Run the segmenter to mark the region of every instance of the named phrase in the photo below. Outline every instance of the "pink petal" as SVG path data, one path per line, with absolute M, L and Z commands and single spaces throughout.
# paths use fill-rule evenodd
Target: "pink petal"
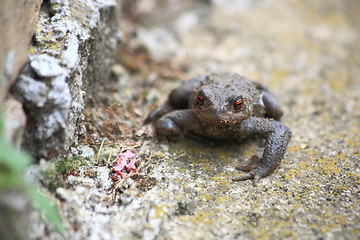
M 122 157 L 122 156 L 127 159 L 132 158 L 136 156 L 137 155 L 133 153 L 129 150 L 126 151 L 120 154 L 120 157 Z
M 132 160 L 132 162 L 131 160 L 127 166 L 127 172 L 128 170 L 131 174 L 132 172 L 137 170 L 135 164 L 135 160 Z
M 124 166 L 116 166 L 112 169 L 116 172 L 119 172 L 124 169 Z

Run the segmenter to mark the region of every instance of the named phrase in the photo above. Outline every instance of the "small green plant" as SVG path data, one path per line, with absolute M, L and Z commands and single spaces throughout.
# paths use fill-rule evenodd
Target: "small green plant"
M 18 189 L 24 191 L 28 196 L 33 205 L 41 212 L 46 219 L 49 224 L 53 226 L 55 230 L 61 234 L 65 233 L 64 225 L 56 205 L 52 203 L 50 199 L 45 196 L 39 189 L 29 183 L 25 182 L 23 175 L 26 168 L 32 161 L 29 155 L 26 154 L 17 150 L 11 146 L 4 140 L 3 133 L 3 121 L 1 111 L 0 112 L 0 194 L 7 190 L 12 189 Z
M 73 157 L 61 159 L 57 160 L 56 167 L 56 172 L 62 174 L 64 174 L 70 171 L 76 170 L 79 169 L 80 166 L 87 166 L 92 164 L 87 160 L 83 158 L 80 156 L 73 156 Z

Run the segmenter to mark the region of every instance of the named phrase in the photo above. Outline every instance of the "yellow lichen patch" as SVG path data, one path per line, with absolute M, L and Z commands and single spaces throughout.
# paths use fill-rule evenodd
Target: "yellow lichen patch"
M 300 166 L 303 166 L 298 169 L 289 169 L 285 174 L 285 180 L 289 180 L 294 177 L 296 177 L 303 172 L 303 170 L 307 169 L 310 166 L 307 164 L 299 163 Z
M 337 161 L 334 159 L 329 159 L 328 157 L 324 157 L 320 159 L 319 158 L 319 162 L 322 170 L 324 174 L 328 175 L 333 174 L 338 174 L 342 171 L 337 167 Z
M 346 86 L 346 81 L 343 81 L 343 80 L 348 78 L 347 74 L 348 74 L 347 72 L 343 71 L 333 71 L 329 73 L 329 84 L 332 89 L 336 91 L 345 90 L 347 85 Z
M 28 53 L 32 55 L 35 54 L 35 48 L 31 48 L 33 47 L 29 48 Z
M 331 14 L 330 14 L 328 18 L 326 20 L 327 23 L 329 23 L 334 26 L 342 26 L 346 25 L 346 21 L 343 16 L 343 15 L 340 14 L 336 12 L 335 12 Z
M 330 78 L 329 83 L 330 86 L 333 90 L 338 91 L 344 88 L 344 86 L 343 82 L 338 80 L 339 79 L 331 79 Z
M 347 159 L 347 157 L 345 153 L 341 153 L 337 155 L 336 159 L 342 161 L 346 161 Z
M 350 231 L 353 236 L 353 237 L 349 239 L 355 239 L 353 240 L 358 239 L 357 235 L 358 237 L 360 234 L 360 229 L 350 229 Z
M 352 178 L 356 180 L 355 181 L 359 184 L 360 184 L 360 175 L 358 173 L 354 172 L 345 172 L 345 174 L 348 178 Z
M 352 138 L 348 138 L 346 141 L 346 145 L 350 148 L 354 148 L 359 149 L 360 147 L 360 143 L 359 139 L 358 139 L 351 137 Z
M 198 155 L 203 154 L 201 153 L 208 151 L 203 149 L 193 147 L 189 146 L 191 147 L 186 148 L 186 150 L 189 154 L 193 154 Z
M 266 226 L 266 228 L 262 228 L 255 232 L 254 233 L 257 239 L 298 239 L 298 235 L 291 229 L 294 227 L 292 222 L 290 221 L 268 221 L 264 218 L 264 224 L 259 223 L 259 225 L 264 226 Z
M 161 218 L 165 216 L 166 216 L 166 215 L 168 211 L 168 206 L 166 205 L 158 205 L 160 206 L 156 206 L 153 208 L 154 212 L 153 217 L 156 218 Z
M 225 182 L 227 181 L 223 179 L 220 177 L 224 177 L 221 175 L 217 175 L 219 176 L 215 176 L 211 177 L 211 180 L 217 182 Z
M 349 188 L 344 186 L 338 185 L 334 185 L 334 190 L 335 188 L 334 194 L 340 194 L 342 192 L 350 190 L 349 189 Z
M 338 215 L 334 215 L 336 216 L 331 216 L 328 218 L 324 220 L 327 221 L 332 224 L 327 225 L 330 226 L 331 228 L 335 228 L 337 227 L 346 225 L 348 222 L 348 220 L 346 216 Z
M 210 200 L 212 197 L 209 195 L 201 194 L 203 195 L 199 195 L 200 198 L 204 200 Z
M 229 200 L 230 200 L 231 196 L 230 198 L 230 195 L 226 195 L 224 196 L 216 197 L 215 200 L 216 204 L 221 204 Z
M 55 50 L 59 49 L 58 48 L 56 45 L 52 45 L 51 44 L 50 49 Z
M 254 148 L 250 148 L 248 149 L 243 153 L 243 157 L 247 159 L 249 159 L 254 155 L 256 155 L 256 152 Z
M 189 216 L 190 215 L 184 216 L 180 216 L 179 219 L 183 221 L 187 221 L 189 220 L 193 222 L 194 223 L 200 223 L 209 224 L 209 225 L 213 223 L 212 218 L 210 214 L 205 212 L 196 212 L 195 215 Z
M 226 189 L 230 188 L 231 183 L 230 182 L 229 176 L 227 175 L 219 175 L 215 176 L 211 177 L 212 178 L 210 179 L 216 183 L 218 183 L 218 185 L 221 185 L 221 189 L 227 188 Z
M 302 145 L 302 144 L 300 145 L 290 146 L 287 148 L 287 152 L 292 153 L 293 153 L 303 150 Z
M 330 232 L 331 228 L 329 225 L 323 225 L 320 230 L 323 234 L 329 232 Z
M 208 159 L 206 158 L 201 158 L 197 159 L 193 161 L 194 163 L 203 164 L 208 163 Z
M 298 162 L 299 169 L 304 170 L 306 170 L 313 169 L 313 168 L 310 163 L 306 162 L 300 162 L 299 164 Z
M 338 162 L 341 161 L 345 161 L 347 156 L 343 153 L 339 154 L 336 158 L 330 159 L 329 157 L 325 156 L 321 158 L 317 158 L 316 156 L 316 152 L 311 149 L 305 149 L 305 152 L 308 157 L 309 155 L 309 161 L 305 162 L 300 162 L 297 164 L 298 168 L 296 169 L 291 169 L 286 172 L 285 179 L 288 180 L 295 176 L 297 176 L 302 172 L 318 172 L 324 175 L 336 174 L 340 174 L 341 170 L 338 166 Z M 289 151 L 293 151 L 296 149 L 301 149 L 301 145 L 297 145 L 299 146 L 295 146 Z M 314 184 L 316 184 L 315 181 Z
M 306 152 L 308 156 L 313 157 L 315 157 L 319 154 L 316 152 L 311 148 L 307 148 L 306 150 L 305 148 L 305 152 Z
M 230 156 L 229 152 L 223 151 L 219 150 L 221 151 L 217 151 L 217 157 L 223 160 L 227 161 L 231 160 L 231 156 Z

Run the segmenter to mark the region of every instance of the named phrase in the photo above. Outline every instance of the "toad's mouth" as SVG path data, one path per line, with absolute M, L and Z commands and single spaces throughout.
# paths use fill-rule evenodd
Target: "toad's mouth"
M 201 120 L 210 123 L 208 124 L 223 125 L 232 125 L 242 121 L 240 120 L 235 118 L 230 114 L 218 113 L 216 112 L 210 115 L 208 111 L 207 114 L 198 114 L 198 116 Z
M 225 119 L 219 118 L 219 120 L 218 121 L 222 124 L 228 124 L 226 125 L 230 124 L 234 124 L 238 122 L 233 119 Z

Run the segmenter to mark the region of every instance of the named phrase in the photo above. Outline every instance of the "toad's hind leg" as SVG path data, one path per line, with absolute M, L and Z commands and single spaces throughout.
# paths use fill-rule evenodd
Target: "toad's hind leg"
M 195 77 L 188 80 L 184 82 L 179 86 L 173 90 L 172 91 L 169 96 L 169 104 L 175 108 L 176 109 L 184 109 L 189 108 L 188 103 L 189 105 L 189 99 L 192 92 L 202 84 L 206 77 L 205 75 L 202 75 Z
M 152 111 L 147 117 L 144 121 L 144 125 L 155 121 L 160 118 L 164 115 L 174 110 L 175 110 L 175 108 L 167 102 L 166 103 Z
M 280 120 L 283 115 L 283 112 L 278 101 L 277 100 L 274 95 L 269 92 L 262 92 L 262 99 L 264 103 L 266 111 L 265 116 L 265 117 L 269 118 L 273 118 L 276 120 Z
M 283 112 L 277 99 L 270 89 L 266 86 L 259 82 L 255 81 L 253 81 L 257 89 L 261 91 L 263 103 L 264 103 L 265 109 L 266 110 L 265 117 L 269 118 L 273 118 L 276 120 L 280 120 L 283 115 Z

